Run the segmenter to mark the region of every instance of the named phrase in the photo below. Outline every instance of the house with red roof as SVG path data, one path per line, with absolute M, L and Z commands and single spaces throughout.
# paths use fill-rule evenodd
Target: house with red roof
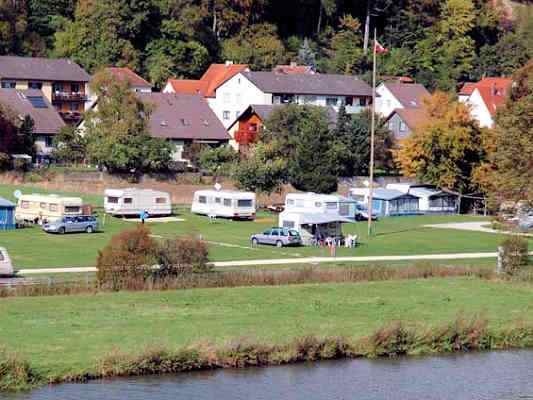
M 481 127 L 485 127 L 494 128 L 494 118 L 499 107 L 503 106 L 511 90 L 512 82 L 512 78 L 492 78 L 484 78 L 476 83 L 466 83 L 458 94 L 459 101 L 469 105 L 471 117 L 478 121 Z

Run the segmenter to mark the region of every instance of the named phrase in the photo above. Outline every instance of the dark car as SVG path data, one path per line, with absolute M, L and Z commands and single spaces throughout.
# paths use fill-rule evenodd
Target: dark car
M 253 245 L 264 244 L 274 245 L 278 247 L 288 246 L 293 245 L 302 245 L 302 240 L 299 232 L 293 229 L 281 228 L 275 227 L 267 230 L 262 233 L 251 235 L 251 241 Z
M 89 215 L 82 215 L 80 216 L 67 216 L 60 219 L 54 222 L 48 223 L 43 226 L 43 231 L 50 233 L 57 233 L 62 234 L 72 232 L 81 232 L 92 233 L 98 230 L 98 222 L 95 216 Z

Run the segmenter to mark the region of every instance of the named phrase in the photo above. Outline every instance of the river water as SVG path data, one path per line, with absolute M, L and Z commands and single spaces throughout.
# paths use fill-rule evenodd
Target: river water
M 299 400 L 340 400 L 347 399 L 370 400 L 395 399 L 408 400 L 412 399 L 435 400 L 447 399 L 454 400 L 470 399 L 488 400 L 533 399 L 533 351 L 522 350 L 430 357 L 369 360 L 363 359 L 318 362 L 275 367 L 195 372 L 169 376 L 157 376 L 99 381 L 83 384 L 68 384 L 46 387 L 27 393 L 0 396 L 10 400 L 116 400 L 120 399 L 137 400 L 174 400 L 178 399 L 197 400 L 211 399 L 222 400 L 272 400 L 276 399 Z

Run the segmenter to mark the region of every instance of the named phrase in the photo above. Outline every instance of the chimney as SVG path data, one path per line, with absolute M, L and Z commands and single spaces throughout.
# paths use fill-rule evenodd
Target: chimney
M 226 60 L 225 62 L 225 66 L 227 67 L 233 65 L 233 61 L 230 60 Z

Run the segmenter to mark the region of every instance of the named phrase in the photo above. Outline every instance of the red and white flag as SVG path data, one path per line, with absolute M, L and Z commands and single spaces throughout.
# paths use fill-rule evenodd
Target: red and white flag
M 388 49 L 383 46 L 376 40 L 375 39 L 375 43 L 374 50 L 376 54 L 384 54 L 388 52 Z

